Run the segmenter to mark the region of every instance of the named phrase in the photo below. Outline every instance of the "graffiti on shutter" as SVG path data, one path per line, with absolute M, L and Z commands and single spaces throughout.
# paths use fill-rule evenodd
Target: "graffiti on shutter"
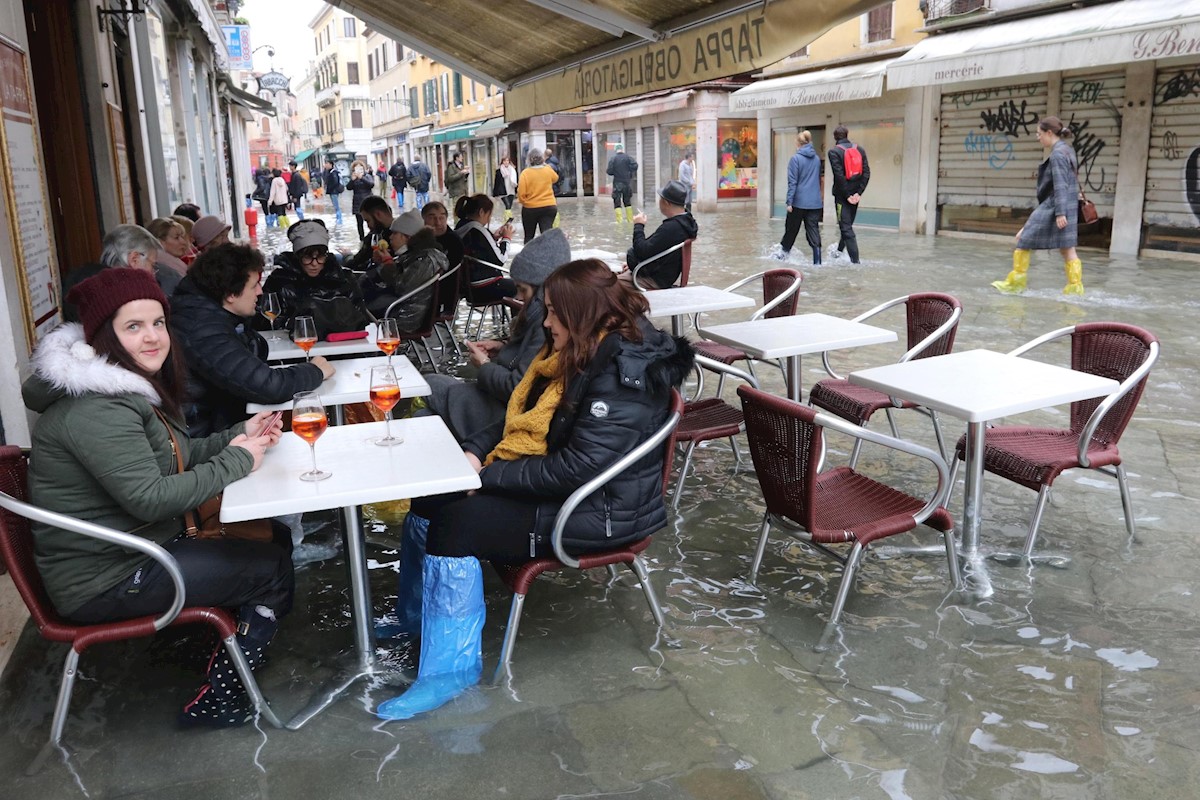
M 944 93 L 941 98 L 938 185 L 938 205 L 1031 208 L 1036 206 L 1036 172 L 1044 154 L 1037 138 L 1037 123 L 1047 112 L 1047 84 L 1043 82 L 961 90 Z
M 1156 76 L 1154 106 L 1152 115 L 1146 191 L 1143 218 L 1146 224 L 1196 230 L 1200 225 L 1200 66 L 1192 66 L 1159 71 Z
M 1079 74 L 1069 73 L 1063 74 L 1060 118 L 1073 132 L 1071 143 L 1075 149 L 1079 168 L 1079 179 L 1081 187 L 1095 204 L 1101 217 L 1112 218 L 1114 209 L 1122 117 L 1125 95 L 1125 73 L 1121 71 Z

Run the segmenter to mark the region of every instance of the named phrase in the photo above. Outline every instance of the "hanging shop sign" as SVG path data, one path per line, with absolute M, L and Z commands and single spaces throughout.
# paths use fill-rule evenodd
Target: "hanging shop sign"
M 259 91 L 267 91 L 273 94 L 279 91 L 290 92 L 290 78 L 277 71 L 273 70 L 262 75 L 257 78 Z

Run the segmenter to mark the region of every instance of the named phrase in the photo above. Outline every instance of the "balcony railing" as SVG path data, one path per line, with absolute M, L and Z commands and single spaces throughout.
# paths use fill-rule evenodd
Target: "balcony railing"
M 947 17 L 956 16 L 991 8 L 991 0 L 924 0 L 924 11 L 926 21 L 931 21 Z

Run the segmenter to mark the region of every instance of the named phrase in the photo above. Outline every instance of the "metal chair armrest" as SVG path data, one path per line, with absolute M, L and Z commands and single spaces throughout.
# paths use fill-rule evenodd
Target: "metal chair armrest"
M 1144 362 L 1119 385 L 1117 389 L 1106 397 L 1092 413 L 1080 436 L 1077 455 L 1078 461 L 1082 467 L 1087 468 L 1091 466 L 1087 454 L 1088 445 L 1098 425 L 1112 408 L 1117 403 L 1147 375 L 1157 360 L 1159 353 L 1159 343 L 1155 341 L 1150 343 L 1150 351 Z
M 582 501 L 651 452 L 661 446 L 677 425 L 682 416 L 677 412 L 672 412 L 664 424 L 648 439 L 629 452 L 571 494 L 563 504 L 556 517 L 552 535 L 552 543 L 555 554 L 559 561 L 572 568 L 578 568 L 580 562 L 565 552 L 562 541 L 568 519 Z
M 160 546 L 144 538 L 48 510 L 16 499 L 5 493 L 0 492 L 0 506 L 22 517 L 142 553 L 160 564 L 172 580 L 175 590 L 175 596 L 168 610 L 156 619 L 153 624 L 155 630 L 160 630 L 168 625 L 178 616 L 185 603 L 185 589 L 182 574 L 174 557 Z
M 634 286 L 644 293 L 650 291 L 640 285 L 639 274 L 643 267 L 668 255 L 683 249 L 690 240 L 687 240 L 669 248 L 642 261 L 634 268 L 632 277 Z
M 766 314 L 779 305 L 790 299 L 794 294 L 798 292 L 803 280 L 802 275 L 793 280 L 792 284 L 786 289 L 769 302 L 766 303 L 753 314 L 749 319 L 754 320 L 763 318 Z
M 928 448 L 855 425 L 835 416 L 822 412 L 817 412 L 815 422 L 819 425 L 853 437 L 928 460 L 934 465 L 938 475 L 937 486 L 926 504 L 913 516 L 917 523 L 922 523 L 940 507 L 944 506 L 951 487 L 949 483 L 949 467 L 938 453 Z
M 694 357 L 696 365 L 714 372 L 723 373 L 738 378 L 756 389 L 760 388 L 757 378 L 748 372 L 722 362 L 714 360 L 697 353 Z
M 903 355 L 900 358 L 898 363 L 904 363 L 919 355 L 957 325 L 962 315 L 962 307 L 954 309 L 949 319 Z
M 409 292 L 392 302 L 385 311 L 383 317 L 388 318 L 394 308 L 419 293 L 439 282 L 443 276 L 441 275 L 435 275 L 435 276 Z
M 1047 333 L 1025 343 L 1007 353 L 1007 355 L 1014 356 L 1021 356 L 1033 349 L 1053 340 L 1072 334 L 1075 330 L 1074 326 L 1068 326 Z
M 888 309 L 907 301 L 909 296 L 904 295 L 885 302 L 853 318 L 851 322 L 862 322 Z M 822 361 L 822 366 L 830 377 L 836 380 L 844 380 L 845 376 L 835 372 L 830 365 L 829 360 L 829 352 L 826 351 L 821 353 Z

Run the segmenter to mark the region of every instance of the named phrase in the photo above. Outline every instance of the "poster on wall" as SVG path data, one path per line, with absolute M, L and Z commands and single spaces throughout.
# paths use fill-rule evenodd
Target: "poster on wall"
M 38 136 L 32 105 L 32 94 L 24 52 L 6 41 L 0 39 L 0 115 L 4 119 L 0 129 L 0 184 L 6 200 L 7 217 L 30 352 L 41 336 L 58 323 L 60 285 L 39 156 Z
M 130 170 L 127 145 L 121 107 L 109 102 L 108 113 L 112 150 L 123 224 L 136 224 L 136 211 L 134 207 L 132 181 Z
M 756 122 L 747 120 L 718 120 L 718 198 L 757 197 L 757 156 L 758 142 Z

